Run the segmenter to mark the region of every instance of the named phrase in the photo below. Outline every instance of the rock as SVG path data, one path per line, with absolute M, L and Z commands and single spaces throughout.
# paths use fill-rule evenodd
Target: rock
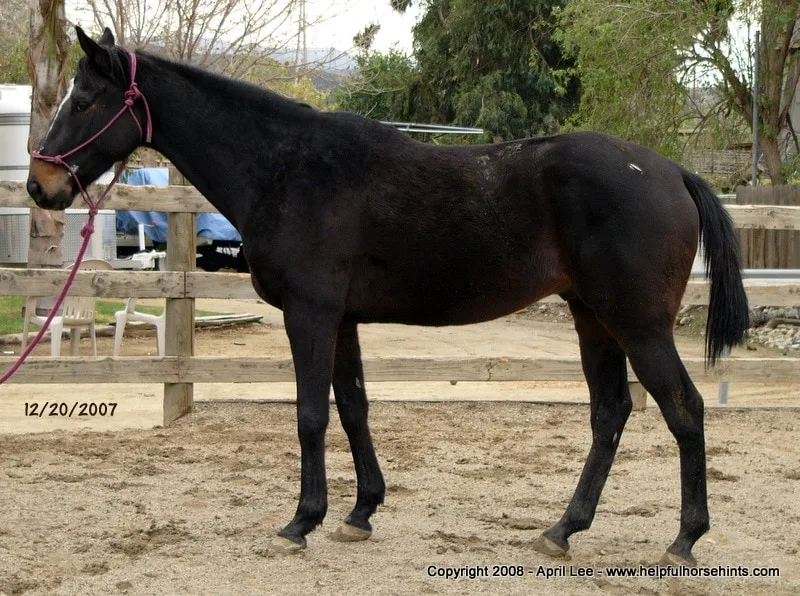
M 775 317 L 764 327 L 750 329 L 749 332 L 751 342 L 756 342 L 768 347 L 776 348 L 784 351 L 793 350 L 800 350 L 800 327 L 792 321 L 791 325 L 783 322 L 791 320 L 786 318 L 780 319 Z
M 769 321 L 770 317 L 764 310 L 760 309 L 751 309 L 749 315 L 749 323 L 751 327 L 759 327 L 763 325 Z

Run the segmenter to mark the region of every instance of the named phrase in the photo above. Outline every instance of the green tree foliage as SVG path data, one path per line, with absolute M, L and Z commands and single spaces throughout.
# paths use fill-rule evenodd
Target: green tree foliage
M 375 119 L 395 121 L 404 121 L 411 120 L 413 111 L 410 102 L 409 84 L 417 74 L 412 61 L 406 54 L 396 50 L 390 50 L 386 53 L 366 51 L 358 53 L 357 60 L 358 76 L 334 91 L 332 100 L 335 108 L 358 113 Z
M 3 39 L 0 51 L 0 82 L 8 84 L 30 84 L 30 80 L 27 68 L 27 50 L 28 44 L 27 39 Z
M 791 49 L 792 36 L 800 18 L 800 4 L 795 0 L 631 0 L 623 3 L 613 0 L 571 0 L 561 12 L 558 37 L 567 55 L 574 59 L 574 66 L 562 73 L 579 78 L 582 89 L 580 105 L 572 123 L 578 127 L 606 131 L 655 148 L 668 155 L 678 156 L 682 148 L 679 129 L 688 125 L 701 129 L 704 125 L 725 122 L 726 126 L 745 132 L 752 112 L 752 83 L 750 75 L 753 31 L 760 28 L 762 33 L 761 117 L 760 122 L 763 149 L 772 181 L 778 185 L 782 180 L 779 140 L 800 76 L 800 62 Z M 711 101 L 697 101 L 696 87 L 701 87 Z
M 574 0 L 562 11 L 559 38 L 566 54 L 574 57 L 576 63 L 569 73 L 581 80 L 582 93 L 579 108 L 572 121 L 578 127 L 607 132 L 637 142 L 673 156 L 679 154 L 678 131 L 685 117 L 686 88 L 676 74 L 683 61 L 680 49 L 689 46 L 700 27 L 694 0 L 634 0 L 624 3 L 607 0 Z
M 28 67 L 28 50 L 29 42 L 26 23 L 25 29 L 9 28 L 0 33 L 0 83 L 10 84 L 27 85 L 31 84 L 30 75 Z M 75 70 L 78 61 L 83 54 L 76 39 L 71 44 L 66 70 L 67 77 L 71 77 Z
M 25 0 L 6 0 L 0 8 L 0 83 L 15 84 L 29 84 L 27 69 L 27 58 L 29 9 Z
M 292 99 L 320 108 L 325 107 L 328 93 L 316 88 L 310 75 L 303 68 L 301 72 L 289 65 L 283 64 L 269 57 L 262 57 L 257 62 L 253 62 L 241 78 L 252 83 L 274 91 Z
M 491 2 L 475 2 L 467 0 L 419 0 L 424 2 L 424 14 L 414 29 L 414 52 L 411 58 L 395 51 L 385 54 L 365 52 L 359 62 L 365 89 L 350 88 L 346 94 L 337 96 L 340 108 L 388 119 L 482 127 L 487 133 L 481 140 L 517 138 L 556 131 L 560 122 L 576 103 L 577 85 L 574 81 L 568 86 L 561 85 L 556 75 L 566 67 L 557 44 L 552 38 L 554 23 L 553 8 L 564 4 L 559 0 L 506 0 Z M 404 10 L 411 4 L 408 0 L 392 1 L 393 8 Z
M 564 5 L 561 1 L 506 0 L 494 2 L 474 2 L 467 0 L 426 0 L 426 11 L 414 30 L 414 50 L 420 74 L 412 91 L 420 99 L 417 103 L 425 120 L 450 122 L 484 128 L 490 137 L 508 139 L 555 131 L 575 100 L 577 88 L 565 89 L 554 76 L 554 71 L 565 68 L 559 47 L 552 37 L 554 24 L 553 9 Z

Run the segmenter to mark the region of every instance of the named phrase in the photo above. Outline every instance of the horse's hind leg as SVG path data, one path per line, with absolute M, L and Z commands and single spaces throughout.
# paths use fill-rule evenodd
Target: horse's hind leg
M 539 551 L 552 556 L 564 555 L 569 548 L 568 538 L 574 533 L 589 528 L 594 517 L 599 498 L 612 464 L 624 426 L 632 409 L 632 404 L 627 382 L 625 354 L 619 345 L 598 320 L 593 310 L 576 298 L 568 301 L 579 337 L 583 370 L 589 387 L 591 404 L 591 424 L 593 441 L 574 495 L 562 518 L 539 538 L 533 547 Z
M 356 323 L 343 322 L 338 332 L 333 378 L 333 385 L 336 403 L 342 425 L 347 435 L 353 456 L 357 479 L 357 497 L 355 507 L 342 525 L 332 537 L 342 541 L 354 541 L 368 539 L 372 530 L 369 518 L 383 501 L 385 492 L 385 485 L 372 442 L 368 425 L 368 406 Z
M 632 367 L 638 378 L 660 407 L 663 416 L 679 447 L 681 475 L 681 518 L 679 534 L 662 559 L 662 564 L 696 565 L 696 561 L 691 552 L 694 544 L 709 528 L 709 517 L 707 505 L 706 466 L 703 420 L 704 408 L 702 399 L 679 358 L 670 329 L 662 332 L 649 333 L 637 341 L 626 341 L 626 351 Z

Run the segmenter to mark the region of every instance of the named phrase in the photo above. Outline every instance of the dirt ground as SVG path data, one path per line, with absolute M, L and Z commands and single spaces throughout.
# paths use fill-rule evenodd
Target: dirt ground
M 299 462 L 292 404 L 199 404 L 196 413 L 165 429 L 106 432 L 66 431 L 1 437 L 0 591 L 9 594 L 345 594 L 503 593 L 518 594 L 799 594 L 800 502 L 796 497 L 800 484 L 799 411 L 710 411 L 708 416 L 709 494 L 713 528 L 694 548 L 701 565 L 713 567 L 779 567 L 780 579 L 621 579 L 608 577 L 544 579 L 535 575 L 540 565 L 554 570 L 561 563 L 584 569 L 654 564 L 677 530 L 679 496 L 677 450 L 656 410 L 632 414 L 592 529 L 573 538 L 570 562 L 553 561 L 531 549 L 532 540 L 561 514 L 575 484 L 590 440 L 585 406 L 494 403 L 377 403 L 371 410 L 373 433 L 388 485 L 386 502 L 374 517 L 374 538 L 364 543 L 340 544 L 329 537 L 354 502 L 356 485 L 346 438 L 334 415 L 328 436 L 329 520 L 309 537 L 309 549 L 298 555 L 278 555 L 269 550 L 270 537 L 292 516 L 298 489 Z M 522 564 L 526 573 L 523 577 L 449 580 L 428 576 L 430 566 L 454 568 Z
M 694 548 L 700 564 L 711 567 L 779 567 L 781 578 L 616 578 L 596 574 L 608 567 L 653 565 L 673 538 L 679 523 L 678 451 L 656 408 L 632 414 L 592 529 L 573 538 L 570 562 L 550 560 L 531 549 L 537 535 L 560 517 L 576 483 L 590 443 L 586 387 L 578 383 L 368 383 L 372 400 L 371 427 L 388 486 L 386 502 L 373 518 L 376 533 L 366 543 L 340 544 L 329 537 L 355 502 L 355 479 L 347 442 L 333 408 L 328 441 L 329 514 L 326 524 L 309 537 L 309 549 L 298 555 L 278 555 L 269 549 L 271 536 L 292 516 L 299 487 L 299 458 L 291 384 L 196 386 L 196 412 L 165 429 L 160 426 L 160 385 L 5 385 L 0 391 L 0 594 L 245 594 L 368 593 L 753 594 L 800 594 L 800 442 L 800 410 L 792 408 L 742 409 L 735 406 L 800 406 L 800 387 L 745 383 L 731 385 L 731 407 L 707 409 L 707 438 L 712 529 Z M 396 326 L 367 326 L 362 332 L 363 353 L 371 355 L 578 355 L 576 337 L 562 310 L 551 308 L 468 328 L 424 329 Z M 284 355 L 289 351 L 278 313 L 256 303 L 202 304 L 204 310 L 264 313 L 263 326 L 197 334 L 197 354 Z M 115 417 L 73 418 L 24 416 L 24 404 L 48 399 L 117 402 Z M 429 569 L 523 565 L 524 577 L 450 580 L 429 576 Z M 703 343 L 691 329 L 677 339 L 682 355 L 701 356 Z M 153 353 L 155 338 L 125 339 L 124 354 Z M 536 571 L 561 571 L 594 570 L 595 577 L 540 578 Z M 709 406 L 716 402 L 716 385 L 700 384 Z M 733 354 L 774 356 L 782 353 L 760 348 Z M 111 340 L 101 340 L 100 354 L 111 353 Z

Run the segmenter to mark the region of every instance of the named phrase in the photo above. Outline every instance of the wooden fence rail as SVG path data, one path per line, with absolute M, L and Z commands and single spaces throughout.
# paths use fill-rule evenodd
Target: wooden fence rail
M 263 357 L 167 356 L 162 358 L 149 357 L 51 358 L 31 357 L 10 381 L 17 384 L 102 383 L 168 383 L 173 384 L 294 382 L 293 361 L 287 357 Z M 495 358 L 475 356 L 421 356 L 417 357 L 364 358 L 365 375 L 371 381 L 479 381 L 492 382 L 515 381 L 585 381 L 580 359 L 576 357 L 511 357 Z M 739 358 L 723 360 L 715 368 L 706 368 L 703 358 L 682 358 L 687 370 L 695 381 L 715 382 L 726 381 L 776 383 L 796 383 L 800 377 L 800 359 L 784 357 L 780 358 Z M 0 367 L 8 367 L 15 359 L 6 357 L 0 359 Z M 635 376 L 629 370 L 629 379 L 635 382 Z
M 289 358 L 235 358 L 194 356 L 194 301 L 198 298 L 248 299 L 257 297 L 247 274 L 193 272 L 195 225 L 194 212 L 214 212 L 214 208 L 192 186 L 151 187 L 116 185 L 102 208 L 125 210 L 165 211 L 169 213 L 167 271 L 79 271 L 70 293 L 75 296 L 166 298 L 167 356 L 162 358 L 145 357 L 56 359 L 31 358 L 11 380 L 15 383 L 164 383 L 164 424 L 169 423 L 192 409 L 192 384 L 210 382 L 234 383 L 294 381 L 293 365 Z M 364 360 L 366 374 L 374 381 L 539 381 L 544 380 L 581 381 L 585 378 L 578 358 L 550 358 L 412 357 Z M 790 358 L 739 358 L 726 360 L 714 369 L 706 369 L 701 358 L 683 359 L 691 375 L 698 380 L 729 381 L 800 382 L 800 361 Z M 49 296 L 57 294 L 66 279 L 67 271 L 0 268 L 0 295 Z M 733 205 L 727 207 L 738 229 L 800 230 L 800 207 Z M 784 284 L 748 280 L 745 284 L 751 304 L 782 306 L 800 306 L 800 282 Z M 0 207 L 27 207 L 34 206 L 21 182 L 0 182 Z M 690 281 L 683 304 L 708 304 L 708 285 L 703 281 Z M 0 357 L 0 369 L 5 370 L 14 359 Z M 634 393 L 641 407 L 644 394 L 640 387 Z M 636 379 L 629 373 L 633 386 Z
M 95 271 L 78 271 L 69 294 L 75 296 L 91 296 L 101 298 L 168 298 L 172 299 L 197 298 L 232 299 L 241 300 L 258 298 L 248 274 L 221 272 L 210 273 L 201 271 Z M 0 295 L 33 296 L 50 296 L 58 294 L 69 273 L 63 270 L 0 268 Z M 797 306 L 800 302 L 800 280 L 795 283 L 780 283 L 773 281 L 745 280 L 745 285 L 751 304 L 778 306 Z M 691 280 L 688 284 L 682 303 L 688 305 L 708 305 L 708 282 Z M 559 297 L 553 297 L 552 302 L 563 302 Z

